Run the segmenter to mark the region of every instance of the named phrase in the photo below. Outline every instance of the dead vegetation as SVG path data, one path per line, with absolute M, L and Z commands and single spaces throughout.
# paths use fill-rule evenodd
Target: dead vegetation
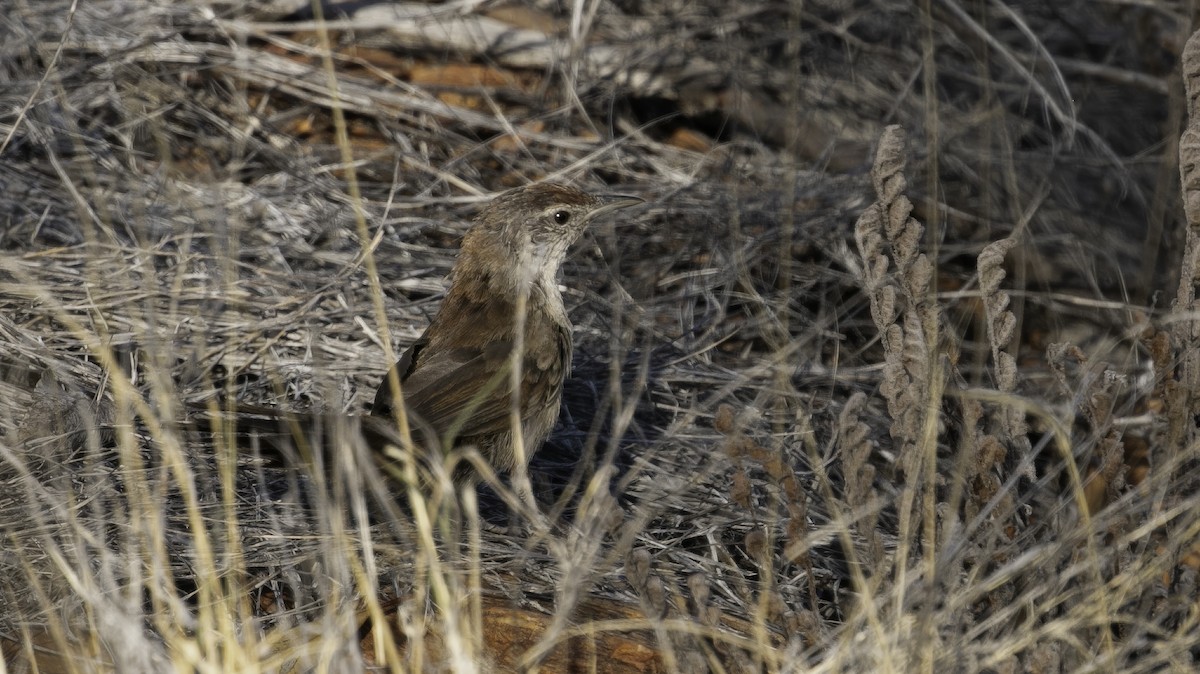
M 1191 15 L 1173 3 L 990 4 L 870 2 L 761 3 L 737 9 L 706 2 L 355 4 L 336 8 L 112 2 L 17 4 L 0 25 L 0 413 L 0 671 L 682 671 L 1190 672 L 1200 656 L 1196 576 L 1200 572 L 1198 259 L 1196 77 Z M 426 326 L 468 218 L 493 191 L 547 177 L 647 199 L 623 224 L 590 232 L 564 270 L 578 353 L 558 431 L 530 468 L 535 504 L 499 480 L 477 493 L 423 488 L 402 456 L 381 472 L 347 431 L 328 465 L 273 462 L 192 418 L 189 404 L 253 404 L 362 414 L 392 356 Z

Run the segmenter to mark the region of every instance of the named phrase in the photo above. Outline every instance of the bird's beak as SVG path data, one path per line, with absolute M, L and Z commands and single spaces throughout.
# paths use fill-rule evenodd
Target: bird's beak
M 598 197 L 604 203 L 590 214 L 590 220 L 609 212 L 643 203 L 646 203 L 643 199 L 636 197 L 625 195 L 602 195 Z

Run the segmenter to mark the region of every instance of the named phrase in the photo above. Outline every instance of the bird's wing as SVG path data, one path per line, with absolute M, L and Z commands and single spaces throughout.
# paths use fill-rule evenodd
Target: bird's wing
M 422 334 L 401 356 L 391 369 L 378 388 L 371 409 L 372 415 L 389 417 L 392 413 L 393 391 L 391 383 L 392 372 L 394 372 L 402 384 L 410 374 L 413 367 L 428 341 L 426 335 Z
M 402 392 L 407 410 L 442 436 L 443 440 L 504 431 L 510 428 L 511 396 L 497 392 L 511 392 L 511 354 L 513 346 L 511 340 L 498 340 L 482 348 L 465 348 L 430 350 L 422 344 L 416 345 L 397 364 L 402 381 Z M 522 418 L 526 419 L 558 403 L 558 385 L 570 362 L 570 342 L 564 326 L 554 325 L 557 348 L 548 353 L 527 353 L 522 360 L 521 398 L 524 404 Z M 390 411 L 390 390 L 386 400 Z

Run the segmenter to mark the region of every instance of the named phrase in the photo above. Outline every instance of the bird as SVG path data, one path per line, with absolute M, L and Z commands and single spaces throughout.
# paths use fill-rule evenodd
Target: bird
M 498 473 L 509 473 L 528 462 L 548 437 L 557 422 L 564 381 L 570 370 L 573 351 L 572 328 L 557 281 L 569 248 L 596 218 L 644 202 L 640 198 L 623 195 L 602 195 L 555 183 L 537 183 L 500 193 L 479 212 L 463 238 L 445 297 L 427 328 L 390 369 L 379 386 L 368 413 L 349 420 L 282 411 L 262 406 L 238 406 L 234 420 L 239 435 L 253 435 L 260 445 L 294 444 L 294 434 L 333 429 L 350 421 L 373 453 L 383 454 L 387 446 L 402 444 L 398 414 L 402 408 L 415 441 L 434 456 L 456 448 L 475 447 Z M 457 469 L 452 478 L 460 484 L 476 477 L 471 470 Z M 514 432 L 514 404 L 520 424 L 520 452 Z M 514 388 L 513 366 L 518 367 L 519 380 Z
M 622 195 L 598 195 L 560 184 L 540 183 L 509 190 L 494 198 L 477 216 L 464 237 L 445 298 L 426 330 L 402 355 L 378 388 L 369 414 L 391 418 L 397 413 L 397 394 L 403 400 L 405 414 L 440 437 L 443 450 L 473 445 L 496 471 L 508 473 L 527 462 L 549 436 L 557 420 L 564 381 L 570 369 L 573 350 L 572 328 L 557 280 L 569 247 L 597 217 L 644 202 L 639 198 Z M 521 452 L 514 436 L 513 405 L 520 421 Z M 512 367 L 519 367 L 519 380 L 512 375 Z

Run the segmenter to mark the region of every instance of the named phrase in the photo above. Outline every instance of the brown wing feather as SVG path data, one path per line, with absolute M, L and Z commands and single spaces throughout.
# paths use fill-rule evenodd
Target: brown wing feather
M 506 431 L 510 428 L 511 395 L 497 395 L 499 391 L 511 392 L 509 368 L 512 347 L 512 340 L 495 340 L 485 347 L 435 348 L 420 340 L 396 363 L 407 410 L 441 435 L 452 434 L 459 438 Z M 523 421 L 558 403 L 554 393 L 570 361 L 570 336 L 565 326 L 543 324 L 529 327 L 533 330 L 553 331 L 553 342 L 559 347 L 540 353 L 527 353 L 522 361 L 522 379 Z M 390 415 L 392 400 L 390 387 L 385 381 L 377 393 L 372 413 L 378 415 Z
M 392 368 L 402 385 L 408 377 L 423 348 L 429 342 L 423 333 L 401 356 Z M 371 409 L 371 414 L 378 416 L 390 416 L 392 411 L 393 393 L 391 382 L 391 373 L 390 371 L 378 388 Z

